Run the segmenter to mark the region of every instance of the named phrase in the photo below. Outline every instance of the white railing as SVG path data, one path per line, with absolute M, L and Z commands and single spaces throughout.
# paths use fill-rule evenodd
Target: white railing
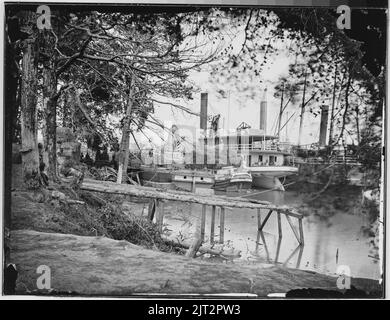
M 261 145 L 243 144 L 232 144 L 228 146 L 226 144 L 225 148 L 229 148 L 228 147 L 232 150 L 253 150 L 272 151 L 279 151 L 277 145 L 269 145 L 271 144 Z

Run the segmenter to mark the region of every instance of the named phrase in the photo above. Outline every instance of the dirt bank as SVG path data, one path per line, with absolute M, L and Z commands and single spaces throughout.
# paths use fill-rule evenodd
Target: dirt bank
M 36 272 L 38 265 L 45 265 L 51 268 L 51 288 L 60 292 L 70 291 L 84 295 L 129 295 L 137 293 L 237 293 L 253 293 L 261 297 L 265 297 L 268 293 L 285 292 L 292 289 L 309 287 L 313 288 L 336 289 L 336 278 L 305 271 L 286 269 L 273 266 L 246 266 L 231 264 L 216 264 L 152 250 L 148 250 L 124 241 L 118 241 L 102 237 L 91 237 L 52 233 L 45 233 L 28 230 L 18 230 L 11 233 L 12 253 L 12 258 L 19 270 L 19 276 L 17 282 L 17 291 L 21 294 L 36 290 L 36 281 L 39 276 Z M 361 279 L 352 279 L 352 283 L 355 287 L 370 291 L 377 291 L 379 287 L 376 281 Z
M 17 292 L 21 294 L 35 292 L 37 275 L 36 271 L 39 264 L 51 267 L 52 279 L 51 287 L 58 292 L 72 292 L 83 295 L 128 295 L 136 293 L 227 293 L 231 292 L 256 294 L 262 297 L 274 292 L 286 292 L 292 289 L 309 287 L 336 290 L 336 278 L 316 273 L 261 264 L 246 265 L 230 263 L 218 263 L 197 259 L 191 259 L 177 253 L 174 248 L 158 246 L 160 250 L 155 250 L 158 236 L 151 233 L 155 230 L 148 225 L 142 225 L 142 229 L 136 228 L 141 222 L 129 223 L 128 217 L 133 215 L 141 219 L 146 212 L 142 199 L 132 199 L 124 197 L 105 198 L 101 195 L 102 199 L 111 205 L 117 205 L 116 211 L 107 211 L 105 206 L 95 206 L 87 203 L 71 205 L 57 201 L 45 199 L 40 191 L 32 192 L 21 188 L 19 183 L 14 183 L 15 189 L 12 193 L 12 230 L 9 244 L 11 249 L 10 262 L 16 263 L 19 273 L 17 284 Z M 362 279 L 352 279 L 352 285 L 380 297 L 381 288 L 377 281 Z M 186 207 L 167 206 L 167 214 L 178 215 L 180 210 L 186 211 Z M 154 241 L 152 246 L 149 240 L 151 235 Z M 131 243 L 122 239 L 135 239 Z

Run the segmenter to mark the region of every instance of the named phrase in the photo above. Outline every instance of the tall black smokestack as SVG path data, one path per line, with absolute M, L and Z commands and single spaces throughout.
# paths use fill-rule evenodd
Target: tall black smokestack
M 322 147 L 326 145 L 327 128 L 328 120 L 329 107 L 327 105 L 323 105 L 321 108 L 321 116 L 320 129 L 319 142 L 319 146 Z
M 201 102 L 200 121 L 200 129 L 206 130 L 207 128 L 207 112 L 208 98 L 208 94 L 206 93 L 201 93 Z
M 265 89 L 263 95 L 262 100 L 260 104 L 260 125 L 259 129 L 263 131 L 265 135 L 266 131 L 267 117 L 267 89 Z

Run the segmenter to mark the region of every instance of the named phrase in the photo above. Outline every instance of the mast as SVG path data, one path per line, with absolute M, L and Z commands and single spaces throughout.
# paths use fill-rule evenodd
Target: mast
M 288 116 L 288 112 L 286 112 L 286 116 L 285 131 L 285 141 L 287 142 L 289 141 L 288 136 L 288 129 L 287 127 L 289 118 Z
M 277 135 L 279 140 L 280 140 L 281 130 L 281 126 L 283 110 L 283 106 L 284 92 L 284 81 L 283 84 L 281 96 L 281 101 L 279 114 L 278 125 L 278 133 Z
M 227 129 L 229 133 L 230 130 L 230 89 L 228 92 L 228 110 L 227 125 Z
M 302 103 L 301 108 L 300 123 L 299 128 L 298 145 L 299 147 L 301 144 L 301 140 L 303 124 L 303 120 L 305 108 L 305 97 L 306 91 L 307 77 L 307 73 L 305 69 L 305 75 L 303 91 Z

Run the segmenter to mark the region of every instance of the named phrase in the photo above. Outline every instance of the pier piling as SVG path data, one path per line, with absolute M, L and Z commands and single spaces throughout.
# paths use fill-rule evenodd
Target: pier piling
M 216 206 L 212 206 L 211 220 L 210 235 L 210 244 L 213 244 L 214 242 L 215 225 L 215 218 L 216 210 Z
M 224 238 L 225 220 L 225 207 L 221 207 L 220 214 L 220 230 L 219 243 L 223 244 L 224 242 Z
M 206 216 L 206 212 L 207 208 L 206 205 L 202 205 L 201 219 L 200 226 L 200 237 L 202 242 L 204 242 L 205 234 L 205 228 Z

